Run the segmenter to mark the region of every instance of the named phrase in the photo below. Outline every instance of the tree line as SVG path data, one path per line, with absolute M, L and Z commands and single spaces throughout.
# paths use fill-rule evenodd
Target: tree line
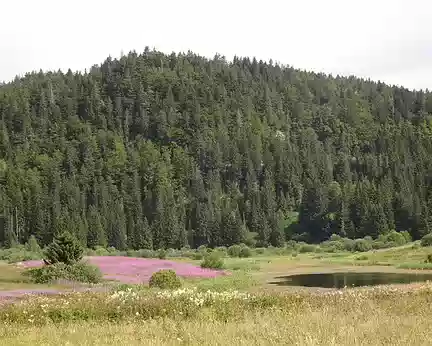
M 63 72 L 33 72 L 0 86 L 0 244 L 5 247 L 26 242 L 33 234 L 42 245 L 50 243 L 54 236 L 66 230 L 73 234 L 87 247 L 112 246 L 118 249 L 149 249 L 209 246 L 227 246 L 248 241 L 259 246 L 280 246 L 288 239 L 319 243 L 334 234 L 351 238 L 370 236 L 375 238 L 392 230 L 409 232 L 415 240 L 432 231 L 432 94 L 427 91 L 416 91 L 353 77 L 346 78 L 303 71 L 273 63 L 236 57 L 231 62 L 218 55 L 210 60 L 193 53 L 166 54 L 146 48 L 141 54 L 132 52 L 117 59 L 110 58 L 83 73 Z

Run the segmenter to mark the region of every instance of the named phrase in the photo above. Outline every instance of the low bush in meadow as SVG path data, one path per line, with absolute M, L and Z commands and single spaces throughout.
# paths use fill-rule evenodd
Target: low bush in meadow
M 203 268 L 216 269 L 223 269 L 224 267 L 224 262 L 220 255 L 217 251 L 215 251 L 211 253 L 206 255 L 201 263 L 201 267 Z
M 432 246 L 432 233 L 429 233 L 422 237 L 421 242 L 421 246 L 425 247 L 428 246 Z
M 102 279 L 102 274 L 99 268 L 90 264 L 81 262 L 69 265 L 60 262 L 55 264 L 42 266 L 43 267 L 28 269 L 26 273 L 34 282 L 42 284 L 47 283 L 53 283 L 59 280 L 63 280 L 86 283 L 99 283 Z
M 153 288 L 168 289 L 175 289 L 181 287 L 181 281 L 179 277 L 177 275 L 175 271 L 169 269 L 167 270 L 161 270 L 157 272 L 152 275 L 149 281 L 149 287 Z
M 239 257 L 240 255 L 241 250 L 241 246 L 239 245 L 233 245 L 229 247 L 227 251 L 228 251 L 228 255 L 231 257 Z

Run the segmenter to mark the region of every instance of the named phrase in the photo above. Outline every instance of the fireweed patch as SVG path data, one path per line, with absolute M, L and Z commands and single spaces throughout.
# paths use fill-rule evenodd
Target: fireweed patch
M 178 276 L 184 277 L 213 278 L 227 273 L 221 271 L 203 268 L 187 263 L 182 263 L 166 260 L 138 258 L 115 256 L 96 256 L 84 258 L 87 262 L 98 267 L 101 271 L 105 280 L 119 281 L 125 283 L 136 284 L 148 282 L 153 273 L 165 269 L 171 269 L 175 271 Z M 21 264 L 27 268 L 36 267 L 43 265 L 42 261 L 26 261 Z

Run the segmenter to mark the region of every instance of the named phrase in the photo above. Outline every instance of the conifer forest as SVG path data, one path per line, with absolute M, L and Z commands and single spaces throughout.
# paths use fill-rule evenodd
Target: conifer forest
M 54 235 L 66 230 L 73 233 L 85 247 L 112 246 L 119 250 L 194 247 L 205 245 L 211 247 L 245 243 L 260 246 L 281 246 L 288 239 L 316 243 L 326 240 L 334 233 L 348 238 L 377 237 L 392 230 L 409 232 L 415 240 L 432 231 L 432 92 L 411 90 L 362 79 L 318 74 L 255 59 L 234 57 L 231 62 L 218 54 L 211 60 L 192 53 L 166 54 L 146 48 L 142 53 L 131 52 L 116 59 L 110 58 L 84 72 L 33 72 L 0 86 L 0 245 L 6 247 L 26 242 L 33 234 L 42 246 L 50 243 Z

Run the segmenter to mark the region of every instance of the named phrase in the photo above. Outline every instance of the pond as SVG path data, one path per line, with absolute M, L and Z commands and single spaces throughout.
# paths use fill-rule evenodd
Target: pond
M 394 273 L 372 272 L 336 272 L 332 273 L 324 273 L 304 274 L 285 276 L 276 277 L 277 281 L 270 283 L 273 284 L 283 286 L 297 286 L 310 287 L 333 288 L 354 287 L 380 285 L 391 284 L 398 284 L 418 282 L 432 281 L 432 274 L 412 273 Z

